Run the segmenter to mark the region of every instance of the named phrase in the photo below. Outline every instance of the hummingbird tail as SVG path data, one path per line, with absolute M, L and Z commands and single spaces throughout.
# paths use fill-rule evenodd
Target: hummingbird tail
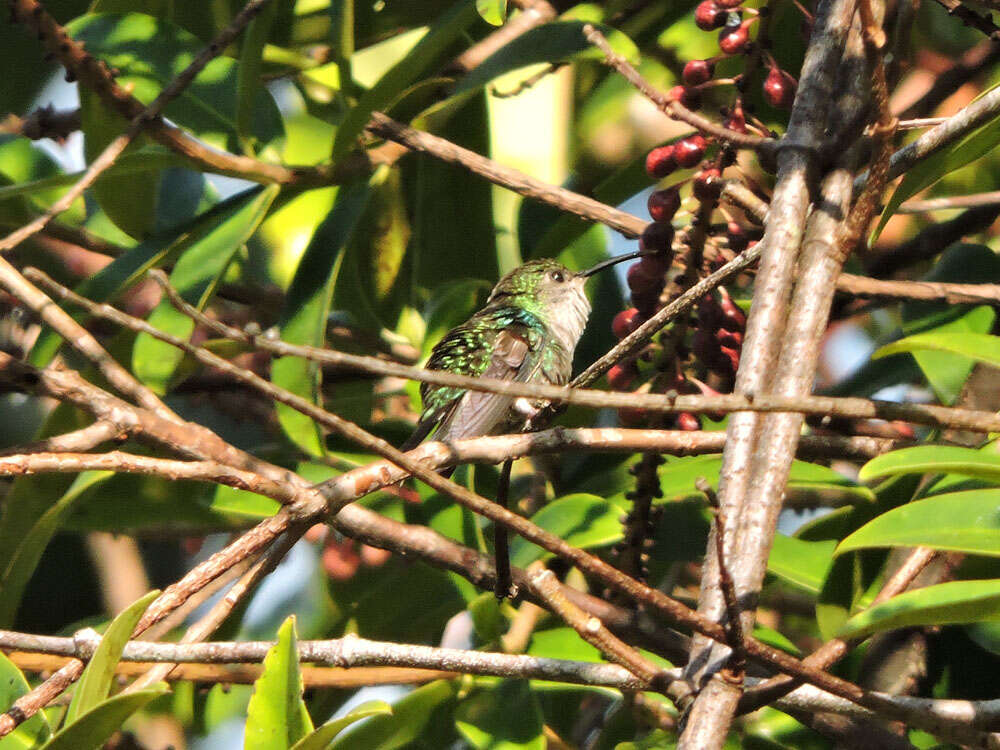
M 436 424 L 437 420 L 433 418 L 425 418 L 420 421 L 413 432 L 399 448 L 403 453 L 411 450 L 421 443 L 430 433 Z

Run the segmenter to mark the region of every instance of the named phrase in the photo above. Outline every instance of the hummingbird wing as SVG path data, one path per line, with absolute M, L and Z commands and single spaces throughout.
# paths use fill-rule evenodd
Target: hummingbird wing
M 453 409 L 443 419 L 434 439 L 443 440 L 488 435 L 507 420 L 516 397 L 484 392 L 467 391 L 456 400 Z M 519 326 L 501 330 L 497 335 L 488 362 L 480 377 L 527 382 L 533 374 L 538 360 L 533 351 L 530 332 Z

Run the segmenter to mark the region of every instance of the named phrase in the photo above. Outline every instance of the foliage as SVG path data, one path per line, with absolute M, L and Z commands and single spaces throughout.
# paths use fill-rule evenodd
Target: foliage
M 83 296 L 131 311 L 162 331 L 200 346 L 399 446 L 421 412 L 417 384 L 290 356 L 269 358 L 196 322 L 154 291 L 146 273 L 163 269 L 182 299 L 198 311 L 258 336 L 412 364 L 423 361 L 445 333 L 481 307 L 498 276 L 534 257 L 556 257 L 576 271 L 634 246 L 606 229 L 548 204 L 519 198 L 448 160 L 416 152 L 358 168 L 361 153 L 392 154 L 366 127 L 376 111 L 541 179 L 632 210 L 650 195 L 646 153 L 655 146 L 677 148 L 689 130 L 652 111 L 601 59 L 582 31 L 592 23 L 662 91 L 681 81 L 682 60 L 715 57 L 715 36 L 699 32 L 692 3 L 555 3 L 560 13 L 468 64 L 461 55 L 525 15 L 519 3 L 496 0 L 356 3 L 352 0 L 274 1 L 166 107 L 164 118 L 213 152 L 308 174 L 340 167 L 348 177 L 336 180 L 234 180 L 144 134 L 47 230 L 9 254 L 17 267 L 38 266 Z M 295 583 L 264 588 L 221 625 L 227 639 L 275 638 L 254 684 L 205 690 L 183 681 L 127 693 L 115 679 L 125 644 L 157 592 L 149 593 L 111 619 L 66 708 L 41 711 L 0 741 L 0 749 L 100 747 L 118 731 L 141 733 L 153 716 L 167 714 L 188 739 L 214 743 L 226 722 L 243 722 L 246 748 L 272 750 L 563 747 L 631 748 L 674 747 L 668 706 L 657 723 L 608 686 L 464 675 L 376 693 L 311 685 L 298 657 L 299 638 L 346 637 L 502 651 L 528 605 L 497 601 L 449 566 L 392 555 L 328 528 L 275 576 Z M 932 646 L 920 695 L 980 699 L 1000 690 L 1000 457 L 995 439 L 962 446 L 944 428 L 892 433 L 894 424 L 809 422 L 808 435 L 879 431 L 917 441 L 867 461 L 802 456 L 785 482 L 789 510 L 770 549 L 756 638 L 803 655 L 822 638 L 854 638 L 858 646 L 840 672 L 853 682 L 865 679 L 867 638 L 902 628 L 924 629 Z M 152 580 L 170 584 L 223 539 L 277 513 L 279 504 L 248 489 L 97 470 L 16 476 L 4 485 L 0 533 L 0 627 L 63 634 L 108 619 L 79 540 L 108 531 L 137 539 Z M 722 455 L 676 455 L 644 474 L 642 453 L 583 452 L 518 462 L 510 491 L 522 516 L 580 549 L 625 566 L 629 514 L 648 500 L 649 522 L 638 565 L 650 586 L 692 599 L 713 518 L 698 480 L 719 488 Z M 240 449 L 317 483 L 379 459 L 290 406 L 274 403 L 149 334 L 117 329 L 65 304 L 121 364 L 184 419 L 206 426 Z M 880 299 L 869 309 L 838 300 L 836 323 L 876 351 L 863 366 L 844 377 L 834 352 L 824 356 L 830 394 L 915 399 L 996 411 L 997 403 L 969 404 L 971 382 L 1000 368 L 1000 343 L 994 306 Z M 240 9 L 236 0 L 193 3 L 54 0 L 46 7 L 143 105 L 153 101 Z M 941 217 L 900 213 L 905 200 L 993 190 L 1000 171 L 1000 127 L 994 117 L 921 163 L 892 188 L 862 261 L 902 245 Z M 47 210 L 81 175 L 66 153 L 18 134 L 0 136 L 0 230 L 11 231 Z M 424 527 L 477 553 L 493 554 L 490 524 L 424 485 L 389 485 L 358 502 L 393 523 Z M 695 329 L 706 324 L 707 307 L 648 348 L 630 390 L 729 390 L 736 364 L 702 359 Z M 994 230 L 928 252 L 902 270 L 914 281 L 1000 283 Z M 13 25 L 0 29 L 8 84 L 0 88 L 1 113 L 25 114 L 42 101 L 55 69 Z M 0 398 L 5 448 L 70 432 L 89 423 L 81 410 L 6 390 Z M 65 366 L 104 388 L 106 381 L 50 328 L 12 314 L 2 324 L 0 345 L 38 367 Z M 952 554 L 953 577 L 870 606 L 903 549 L 923 546 Z M 734 728 L 732 747 L 832 747 L 835 743 L 772 707 Z M 84 80 L 56 106 L 78 105 L 84 160 L 90 164 L 129 124 Z M 966 53 L 979 40 L 926 2 L 916 12 L 913 67 Z M 620 279 L 610 273 L 589 286 L 594 310 L 577 354 L 577 372 L 613 345 L 612 317 L 627 306 Z M 598 662 L 602 654 L 557 618 L 542 615 L 521 649 L 532 657 Z M 796 3 L 752 3 L 770 7 L 775 57 L 758 63 L 799 71 L 805 50 Z M 511 562 L 520 569 L 544 564 L 614 606 L 632 607 L 519 536 L 511 541 Z M 570 408 L 559 425 L 678 426 L 638 414 Z M 0 712 L 43 680 L 0 653 Z M 659 181 L 660 190 L 684 190 L 671 237 L 694 223 L 689 166 Z M 764 94 L 748 88 L 745 103 L 763 127 L 784 131 L 788 117 Z M 460 467 L 453 478 L 479 494 L 495 498 L 499 478 L 493 466 Z M 730 56 L 717 61 L 717 84 L 703 89 L 710 113 L 729 101 L 728 77 L 742 70 Z M 740 276 L 719 304 L 746 310 L 753 282 Z M 766 164 L 739 162 L 763 195 L 774 183 Z M 146 457 L 153 449 L 134 434 L 112 448 Z M 980 685 L 960 675 L 970 660 L 993 669 Z M 690 415 L 705 432 L 726 429 L 725 416 Z M 743 213 L 715 218 L 757 230 Z M 970 83 L 985 93 L 996 69 Z M 725 158 L 713 144 L 698 157 Z

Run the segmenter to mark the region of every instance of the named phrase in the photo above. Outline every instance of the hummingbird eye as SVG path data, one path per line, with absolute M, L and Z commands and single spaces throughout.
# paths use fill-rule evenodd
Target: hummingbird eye
M 561 283 L 565 280 L 564 274 L 560 271 L 550 271 L 550 277 L 553 281 Z

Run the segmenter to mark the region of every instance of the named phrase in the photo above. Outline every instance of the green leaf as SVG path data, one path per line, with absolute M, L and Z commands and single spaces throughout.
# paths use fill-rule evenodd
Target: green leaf
M 170 275 L 171 284 L 187 302 L 202 311 L 213 296 L 235 254 L 254 233 L 267 213 L 279 190 L 276 184 L 260 190 L 254 189 L 246 192 L 239 201 L 227 202 L 227 209 L 217 214 L 215 224 L 194 242 L 187 247 L 177 260 Z M 136 337 L 132 357 L 134 373 L 157 393 L 165 394 L 185 353 L 180 350 L 147 334 L 141 333 Z M 189 338 L 195 327 L 194 321 L 164 298 L 150 314 L 148 322 L 157 329 L 185 340 Z
M 476 0 L 477 13 L 488 23 L 495 26 L 500 26 L 506 21 L 507 15 L 507 0 Z
M 150 103 L 190 62 L 205 46 L 203 42 L 185 30 L 164 19 L 137 13 L 123 14 L 87 14 L 76 19 L 66 27 L 74 38 L 85 43 L 87 51 L 121 72 L 117 79 L 120 85 L 132 87 L 132 94 L 145 104 Z M 217 148 L 235 152 L 240 151 L 237 124 L 239 62 L 221 55 L 211 61 L 185 90 L 165 108 L 165 116 Z M 254 101 L 253 135 L 260 144 L 269 144 L 283 135 L 281 117 L 273 100 L 265 88 L 258 88 Z
M 858 638 L 877 632 L 913 626 L 936 625 L 990 621 L 1000 619 L 1000 580 L 970 580 L 949 582 L 906 592 L 860 613 L 851 618 L 840 631 L 839 638 Z
M 367 750 L 396 750 L 419 738 L 427 725 L 439 719 L 439 714 L 453 706 L 458 692 L 457 685 L 449 681 L 439 680 L 416 689 L 392 705 L 392 715 L 379 715 L 337 737 L 328 750 L 354 750 L 360 748 Z
M 453 93 L 457 95 L 483 86 L 501 75 L 533 64 L 566 62 L 575 59 L 603 59 L 603 53 L 588 42 L 583 33 L 586 22 L 579 20 L 560 20 L 530 29 L 499 49 L 458 82 Z M 639 52 L 634 42 L 621 32 L 610 27 L 595 23 L 595 27 L 602 31 L 615 51 L 634 63 L 639 60 Z
M 373 716 L 391 715 L 393 711 L 391 705 L 379 700 L 371 700 L 360 705 L 341 718 L 330 721 L 316 729 L 313 733 L 303 738 L 294 745 L 290 750 L 325 750 L 338 734 L 355 722 Z
M 16 727 L 12 732 L 0 739 L 0 750 L 26 750 L 37 747 L 49 739 L 51 730 L 44 712 L 39 711 Z M 16 700 L 30 691 L 30 686 L 21 672 L 5 654 L 0 653 L 0 706 L 7 708 L 13 705 Z
M 909 169 L 886 205 L 879 223 L 872 235 L 870 242 L 874 242 L 898 208 L 903 202 L 935 183 L 946 175 L 971 163 L 991 152 L 1000 142 L 1000 118 L 994 118 L 960 139 L 946 146 Z M 989 92 L 985 91 L 979 97 Z
M 691 497 L 701 497 L 701 493 L 695 489 L 695 481 L 703 476 L 713 487 L 717 488 L 719 472 L 721 468 L 721 455 L 705 455 L 696 457 L 671 458 L 659 468 L 659 472 L 663 496 L 657 503 L 664 503 Z M 875 499 L 872 490 L 826 467 L 801 461 L 795 461 L 792 466 L 788 484 L 789 489 L 804 492 L 840 492 L 868 501 Z
M 893 509 L 875 518 L 842 541 L 836 551 L 838 555 L 848 551 L 872 547 L 923 546 L 983 555 L 1000 556 L 1000 489 L 988 489 L 944 494 L 912 502 Z
M 872 356 L 878 358 L 903 352 L 936 351 L 959 355 L 1000 368 L 1000 337 L 974 333 L 949 332 L 945 333 L 919 334 L 901 339 L 884 346 L 877 350 Z
M 303 689 L 296 644 L 295 619 L 292 615 L 280 626 L 276 644 L 268 650 L 260 678 L 255 682 L 254 693 L 249 703 L 243 750 L 285 750 L 313 732 L 313 726 L 302 696 Z
M 996 317 L 995 310 L 986 306 L 951 305 L 943 302 L 909 301 L 902 306 L 903 334 L 909 336 L 920 334 L 989 334 Z M 1000 281 L 1000 260 L 990 248 L 981 245 L 957 244 L 946 249 L 932 269 L 922 279 L 930 281 L 969 283 L 983 283 L 989 281 Z M 929 351 L 915 351 L 912 356 L 942 404 L 950 405 L 957 400 L 974 366 L 974 360 L 947 352 Z
M 429 68 L 446 54 L 448 50 L 479 17 L 474 3 L 462 0 L 453 6 L 451 10 L 443 14 L 410 52 L 379 79 L 377 83 L 363 95 L 359 101 L 350 111 L 337 132 L 332 153 L 333 162 L 338 161 L 354 147 L 373 111 L 384 108 L 413 83 L 426 73 Z
M 168 690 L 165 687 L 120 694 L 105 701 L 81 716 L 73 723 L 65 727 L 55 735 L 40 750 L 86 750 L 99 748 L 113 734 L 120 729 L 125 720 L 153 700 L 165 694 Z
M 279 4 L 270 1 L 256 16 L 244 32 L 237 75 L 237 94 L 235 118 L 236 135 L 244 145 L 244 150 L 253 153 L 257 144 L 254 141 L 254 119 L 257 103 L 260 98 L 263 88 L 261 80 L 262 62 L 262 54 L 272 28 Z
M 1000 458 L 997 454 L 997 443 L 992 443 L 982 449 L 974 449 L 955 446 L 933 445 L 905 448 L 878 456 L 864 465 L 859 472 L 859 480 L 868 481 L 881 477 L 910 473 L 923 474 L 957 474 L 985 479 L 995 482 L 1000 481 Z
M 546 742 L 543 732 L 543 719 L 541 709 L 527 681 L 520 680 L 503 680 L 490 690 L 478 691 L 461 703 L 456 711 L 455 725 L 462 737 L 477 750 L 544 750 Z
M 151 603 L 159 596 L 160 592 L 155 590 L 146 594 L 117 615 L 107 628 L 93 656 L 89 661 L 77 685 L 66 714 L 64 726 L 68 726 L 81 719 L 83 715 L 99 706 L 109 695 L 112 685 L 116 668 L 125 646 L 130 639 L 137 623 Z
M 214 231 L 219 223 L 227 220 L 233 210 L 264 189 L 256 187 L 236 195 L 214 206 L 179 228 L 156 234 L 117 258 L 104 268 L 75 287 L 74 292 L 95 302 L 107 302 L 139 280 L 152 268 L 168 263 L 205 236 Z M 62 338 L 52 331 L 45 329 L 32 349 L 30 360 L 35 366 L 44 367 L 49 363 L 62 344 Z M 82 314 L 77 319 L 85 319 Z
M 832 540 L 810 542 L 778 533 L 775 537 L 773 546 L 768 561 L 768 571 L 785 581 L 812 594 L 819 594 L 833 561 L 833 552 L 837 542 Z
M 281 338 L 289 343 L 318 346 L 324 345 L 331 298 L 343 261 L 345 251 L 372 193 L 368 183 L 356 183 L 339 189 L 333 209 L 317 230 L 300 262 L 288 293 L 281 328 Z M 273 362 L 271 378 L 274 383 L 315 403 L 320 401 L 321 368 L 319 364 L 295 357 L 282 357 Z M 308 454 L 320 456 L 324 454 L 323 437 L 313 420 L 282 404 L 276 404 L 278 419 L 287 436 Z
M 620 517 L 627 511 L 624 506 L 594 495 L 581 493 L 563 497 L 550 503 L 533 515 L 532 522 L 576 547 L 587 548 L 605 546 L 620 540 L 622 535 Z M 511 544 L 510 556 L 512 564 L 519 567 L 524 567 L 547 554 L 521 537 L 516 537 Z
M 63 495 L 32 524 L 23 537 L 9 540 L 14 546 L 0 580 L 0 626 L 10 627 L 28 584 L 48 543 L 61 526 L 68 513 L 79 500 L 96 485 L 108 479 L 114 473 L 107 471 L 92 471 L 79 474 Z M 10 531 L 22 528 L 21 519 L 13 519 L 5 514 L 3 526 L 3 537 L 10 537 Z M 8 510 L 9 515 L 17 512 L 16 507 Z

